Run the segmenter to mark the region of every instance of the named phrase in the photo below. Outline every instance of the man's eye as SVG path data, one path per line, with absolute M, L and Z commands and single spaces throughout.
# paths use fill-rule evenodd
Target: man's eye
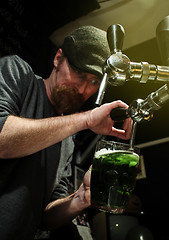
M 92 84 L 96 86 L 99 86 L 100 85 L 100 81 L 98 80 L 92 79 L 91 81 L 91 85 Z

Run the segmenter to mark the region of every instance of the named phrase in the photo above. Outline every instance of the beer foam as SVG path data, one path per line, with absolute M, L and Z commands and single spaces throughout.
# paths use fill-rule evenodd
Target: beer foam
M 100 150 L 95 153 L 95 158 L 98 158 L 102 155 L 106 154 L 110 154 L 114 152 L 113 150 L 104 148 Z
M 138 157 L 140 156 L 134 152 L 125 150 L 113 150 L 104 148 L 96 152 L 95 153 L 95 158 L 99 158 L 101 155 L 110 154 L 116 152 L 122 152 L 125 153 L 123 152 L 128 153 L 134 153 L 132 154 Z

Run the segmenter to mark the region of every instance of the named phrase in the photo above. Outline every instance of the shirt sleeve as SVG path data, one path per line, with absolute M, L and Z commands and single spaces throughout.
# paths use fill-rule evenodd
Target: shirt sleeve
M 15 56 L 10 56 L 1 58 L 0 61 L 0 132 L 8 116 L 11 115 L 19 116 L 20 109 L 21 107 L 23 90 L 24 80 L 29 71 L 29 65 L 20 58 L 18 56 L 14 55 Z
M 61 178 L 59 183 L 56 182 L 54 190 L 52 194 L 52 196 L 50 200 L 51 201 L 53 201 L 57 199 L 63 198 L 67 196 L 68 196 L 68 187 L 70 183 L 70 178 L 72 174 L 70 173 L 72 173 L 71 169 L 71 165 L 69 163 L 68 169 L 67 167 L 65 168 L 63 173 L 62 178 Z
M 71 136 L 68 138 L 62 141 L 61 152 L 60 161 L 57 173 L 56 178 L 54 189 L 51 197 L 51 201 L 53 201 L 57 199 L 66 197 L 68 194 L 68 189 L 70 185 L 70 179 L 72 176 L 72 162 L 74 147 L 74 143 Z

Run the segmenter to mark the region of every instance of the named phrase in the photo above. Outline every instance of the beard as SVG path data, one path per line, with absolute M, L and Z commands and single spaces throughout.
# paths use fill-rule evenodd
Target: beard
M 83 95 L 80 94 L 76 92 L 75 91 L 72 87 L 64 85 L 60 86 L 58 86 L 53 89 L 51 96 L 53 102 L 55 106 L 56 111 L 60 114 L 64 113 L 65 114 L 69 114 L 77 112 L 80 109 L 84 102 Z

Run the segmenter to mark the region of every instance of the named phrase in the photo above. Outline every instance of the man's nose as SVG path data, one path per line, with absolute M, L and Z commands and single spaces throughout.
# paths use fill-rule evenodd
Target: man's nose
M 89 82 L 85 81 L 81 84 L 80 85 L 78 88 L 78 90 L 79 94 L 83 95 L 85 92 L 87 88 L 88 83 Z

